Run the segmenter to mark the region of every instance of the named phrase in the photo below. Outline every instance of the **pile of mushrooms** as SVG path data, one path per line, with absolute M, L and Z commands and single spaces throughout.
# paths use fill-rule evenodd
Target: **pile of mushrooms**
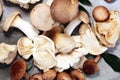
M 101 57 L 98 57 L 96 62 L 96 60 L 90 60 L 85 57 L 85 55 L 90 54 L 96 56 L 100 55 L 105 52 L 108 48 L 109 47 L 114 47 L 119 37 L 120 31 L 120 18 L 119 20 L 120 14 L 118 11 L 109 11 L 106 7 L 102 6 L 95 7 L 93 11 L 94 24 L 91 28 L 89 16 L 83 11 L 79 11 L 78 8 L 78 4 L 79 6 L 78 0 L 48 0 L 48 1 L 44 3 L 40 3 L 35 6 L 30 13 L 30 23 L 22 19 L 20 12 L 17 11 L 12 13 L 12 14 L 3 21 L 2 27 L 4 31 L 8 31 L 10 27 L 12 27 L 20 29 L 26 36 L 22 37 L 18 40 L 17 45 L 10 45 L 3 43 L 0 44 L 0 63 L 4 63 L 9 64 L 13 61 L 16 55 L 17 50 L 18 50 L 18 54 L 24 58 L 26 60 L 28 60 L 33 55 L 34 65 L 37 67 L 41 70 L 43 70 L 43 74 L 39 73 L 35 74 L 30 77 L 30 80 L 38 79 L 43 80 L 55 80 L 53 79 L 61 80 L 66 79 L 71 80 L 76 79 L 81 80 L 85 80 L 83 73 L 80 69 L 83 69 L 84 72 L 88 74 L 92 74 L 98 71 L 98 67 L 97 62 Z M 14 62 L 11 68 L 11 77 L 14 79 L 18 79 L 19 73 L 22 69 L 22 75 L 20 75 L 19 79 L 21 79 L 25 74 L 26 64 L 23 60 L 19 60 L 15 62 Z M 20 4 L 20 6 L 25 8 L 29 8 L 29 3 L 35 3 L 41 0 L 8 0 L 16 4 Z M 73 30 L 81 23 L 82 23 L 79 27 L 79 35 L 72 35 Z M 19 64 L 20 69 L 14 73 L 14 68 Z M 70 69 L 71 67 L 72 69 L 69 74 L 65 72 L 66 70 Z M 93 72 L 89 72 L 90 69 L 93 69 Z M 42 35 L 39 31 L 43 31 Z M 101 14 L 101 16 L 98 15 Z M 102 12 L 103 14 L 100 13 Z M 49 73 L 54 73 L 52 74 Z

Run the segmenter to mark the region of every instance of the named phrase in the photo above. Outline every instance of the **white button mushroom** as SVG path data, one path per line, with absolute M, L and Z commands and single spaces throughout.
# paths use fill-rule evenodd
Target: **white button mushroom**
M 68 35 L 71 35 L 73 31 L 77 26 L 78 25 L 82 22 L 86 23 L 87 25 L 89 22 L 89 18 L 86 12 L 82 11 L 80 11 L 78 15 L 68 24 L 64 30 L 64 33 Z
M 83 41 L 81 41 L 83 46 L 82 47 L 87 49 L 88 50 L 90 54 L 94 55 L 98 55 L 101 54 L 107 50 L 108 48 L 101 45 L 100 44 L 95 35 L 90 27 L 90 25 L 88 24 L 82 24 L 79 31 L 79 32 L 81 36 L 81 40 Z
M 39 32 L 36 28 L 35 28 L 28 22 L 27 22 L 20 17 L 20 12 L 16 11 L 17 12 L 14 12 L 8 17 L 4 20 L 2 27 L 4 31 L 9 31 L 7 30 L 11 27 L 14 27 L 19 29 L 24 33 L 31 39 L 32 39 L 36 36 L 38 36 Z
M 12 45 L 4 43 L 0 43 L 0 63 L 4 63 L 9 64 L 15 59 L 17 52 L 17 46 L 16 45 Z

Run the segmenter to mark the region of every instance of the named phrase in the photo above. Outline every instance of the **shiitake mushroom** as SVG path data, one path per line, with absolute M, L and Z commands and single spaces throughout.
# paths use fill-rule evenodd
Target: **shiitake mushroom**
M 50 9 L 52 17 L 54 20 L 64 24 L 65 23 L 67 23 L 71 21 L 78 13 L 78 0 L 54 0 L 50 7 Z
M 92 14 L 94 19 L 95 19 L 95 21 L 99 22 L 103 22 L 108 20 L 110 15 L 110 13 L 108 9 L 104 6 L 96 6 L 93 10 Z

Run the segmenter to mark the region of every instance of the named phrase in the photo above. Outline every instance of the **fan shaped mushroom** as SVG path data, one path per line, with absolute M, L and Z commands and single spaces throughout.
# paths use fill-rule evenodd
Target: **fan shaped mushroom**
M 31 39 L 32 39 L 36 36 L 38 36 L 39 32 L 36 28 L 35 28 L 28 22 L 27 22 L 20 17 L 20 12 L 16 11 L 17 12 L 14 12 L 3 21 L 2 27 L 4 31 L 8 31 L 10 27 L 14 27 L 19 29 L 24 33 Z
M 120 18 L 119 20 L 120 13 L 117 11 L 110 11 L 110 17 L 107 21 L 103 22 L 94 22 L 94 30 L 97 37 L 99 39 L 102 44 L 108 47 L 114 47 L 119 37 L 120 29 Z
M 16 45 L 12 45 L 4 43 L 0 43 L 0 63 L 1 63 L 5 64 L 3 63 L 8 64 L 12 63 L 16 56 L 17 52 L 17 46 Z
M 81 40 L 83 47 L 84 48 L 88 50 L 90 54 L 94 55 L 98 55 L 101 54 L 107 50 L 107 47 L 105 47 L 101 45 L 100 44 L 95 35 L 90 27 L 90 25 L 88 24 L 82 24 L 79 30 L 80 36 L 81 34 L 81 38 L 82 42 Z
M 32 54 L 33 52 L 34 43 L 33 45 L 32 39 L 31 41 L 30 39 L 26 37 L 23 37 L 19 39 L 17 43 L 18 51 L 18 52 L 24 59 L 28 59 Z

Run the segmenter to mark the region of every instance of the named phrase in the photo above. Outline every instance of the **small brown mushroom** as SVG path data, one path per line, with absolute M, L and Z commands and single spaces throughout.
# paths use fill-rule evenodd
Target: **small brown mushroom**
M 110 15 L 109 10 L 104 6 L 99 6 L 95 7 L 92 13 L 93 17 L 94 17 L 95 21 L 99 22 L 103 22 L 108 20 Z
M 117 0 L 103 0 L 109 3 L 111 3 Z
M 58 72 L 57 79 L 58 80 L 72 80 L 72 79 L 68 73 L 64 72 L 60 72 L 59 74 Z
M 85 80 L 85 76 L 83 75 L 82 71 L 74 70 L 70 72 L 70 76 L 72 77 L 72 80 Z
M 59 22 L 62 23 L 67 23 L 71 21 L 78 13 L 78 0 L 54 0 L 50 8 L 51 12 L 51 14 L 54 20 Z
M 30 80 L 43 80 L 42 75 L 41 73 L 37 73 L 35 74 L 30 77 Z
M 46 80 L 54 80 L 56 76 L 57 73 L 56 72 L 53 68 L 52 70 L 49 70 L 43 73 L 43 79 Z
M 18 59 L 20 60 L 16 60 L 12 65 L 10 69 L 10 74 L 11 80 L 19 80 L 23 78 L 24 77 L 26 77 L 26 62 L 22 59 Z
M 90 59 L 86 60 L 83 65 L 83 70 L 85 73 L 90 75 L 95 73 L 99 71 L 99 69 L 97 63 L 100 58 L 100 56 L 97 56 L 94 60 Z

